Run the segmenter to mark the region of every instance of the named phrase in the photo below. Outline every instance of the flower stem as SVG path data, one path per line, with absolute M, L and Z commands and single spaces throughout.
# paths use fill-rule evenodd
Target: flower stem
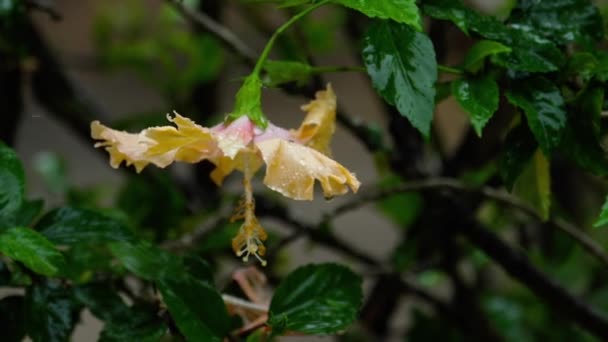
M 314 10 L 329 2 L 329 0 L 322 0 L 298 13 L 292 17 L 286 22 L 279 27 L 273 34 L 267 43 L 258 60 L 251 75 L 259 75 L 262 70 L 263 66 L 267 59 L 277 38 L 281 34 L 294 23 Z
M 463 74 L 463 71 L 459 69 L 442 65 L 437 65 L 437 69 L 440 71 L 447 73 L 456 74 L 461 75 L 459 74 Z

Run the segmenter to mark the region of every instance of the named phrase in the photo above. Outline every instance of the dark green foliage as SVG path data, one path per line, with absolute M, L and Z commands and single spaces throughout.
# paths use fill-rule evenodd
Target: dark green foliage
M 269 324 L 278 335 L 285 331 L 294 331 L 311 334 L 325 334 L 334 333 L 345 328 L 355 319 L 357 311 L 361 304 L 362 299 L 361 286 L 361 279 L 346 267 L 335 264 L 307 265 L 296 270 L 285 278 L 276 290 L 270 305 L 270 313 Z
M 437 78 L 437 67 L 432 44 L 426 35 L 416 31 L 409 26 L 397 24 L 389 21 L 375 21 L 370 27 L 364 38 L 363 58 L 375 89 L 379 92 L 388 103 L 395 106 L 425 137 L 429 136 L 433 112 L 435 92 L 434 84 Z
M 114 128 L 131 132 L 167 123 L 165 113 L 175 109 L 206 128 L 245 115 L 257 125 L 255 133 L 268 127 L 268 99 L 282 92 L 310 98 L 331 79 L 325 74 L 349 71 L 348 79 L 332 75 L 331 82 L 338 95 L 337 132 L 349 134 L 370 153 L 376 169 L 357 170 L 361 191 L 321 207 L 318 219 L 299 214 L 277 193 L 260 190 L 255 179 L 256 214 L 270 236 L 265 242 L 268 267 L 249 268 L 234 256 L 231 244 L 242 222 L 230 222 L 227 207 L 238 201 L 237 182 L 217 188 L 207 179 L 219 154 L 203 164 L 147 169 L 141 173 L 115 171 L 124 182 L 119 188 L 88 179 L 86 188 L 71 178 L 79 168 L 51 150 L 19 156 L 13 148 L 0 144 L 0 341 L 71 341 L 85 311 L 103 323 L 98 341 L 236 341 L 269 342 L 288 335 L 335 335 L 340 342 L 399 340 L 416 341 L 608 341 L 608 252 L 607 144 L 608 124 L 608 55 L 605 38 L 607 6 L 587 0 L 512 0 L 491 11 L 460 0 L 299 0 L 163 1 L 157 8 L 138 0 L 106 5 L 91 25 L 96 55 L 81 62 L 43 37 L 54 37 L 55 25 L 45 25 L 43 35 L 36 10 L 57 19 L 58 8 L 69 27 L 73 13 L 48 1 L 0 0 L 0 90 L 15 75 L 24 82 L 3 95 L 31 91 L 48 116 L 80 136 L 94 154 L 88 125 L 95 118 Z M 129 71 L 161 96 L 162 108 L 146 108 L 129 115 L 105 115 L 92 102 L 111 109 L 114 104 L 87 88 L 91 103 L 80 92 L 81 77 L 68 77 L 63 65 L 73 75 L 92 65 L 97 73 Z M 342 222 L 359 225 L 358 220 L 339 221 L 341 215 L 361 209 L 363 215 L 390 222 L 384 227 L 367 226 L 364 238 Z M 304 253 L 326 250 L 334 262 L 299 266 L 301 258 L 291 259 L 292 246 L 300 249 L 305 238 Z M 273 34 L 280 23 L 318 5 L 324 9 L 284 26 L 271 52 L 257 43 Z M 367 100 L 382 117 L 376 123 L 356 105 Z M 190 152 L 205 155 L 205 143 L 188 141 Z M 344 83 L 364 83 L 355 100 Z M 293 120 L 301 111 L 297 107 L 276 120 Z M 32 199 L 28 184 L 44 184 L 32 190 L 49 201 Z M 25 113 L 1 109 L 2 116 L 24 117 Z M 458 106 L 468 115 L 470 124 L 456 118 Z M 33 137 L 16 136 L 16 150 Z M 248 75 L 260 52 L 264 51 L 255 72 Z M 341 163 L 343 146 L 330 157 Z M 331 176 L 330 185 L 342 184 L 341 177 Z M 143 133 L 138 144 L 148 143 Z
M 34 341 L 67 341 L 75 326 L 78 320 L 80 309 L 80 305 L 74 298 L 71 290 L 56 282 L 50 282 L 34 285 L 27 289 L 25 314 L 26 320 L 26 330 L 29 337 Z

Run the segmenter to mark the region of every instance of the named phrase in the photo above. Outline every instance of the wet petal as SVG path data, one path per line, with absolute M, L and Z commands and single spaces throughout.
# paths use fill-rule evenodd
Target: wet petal
M 263 162 L 259 156 L 251 148 L 245 148 L 238 153 L 235 158 L 231 158 L 224 156 L 210 160 L 216 165 L 216 168 L 211 172 L 210 177 L 216 185 L 221 186 L 225 177 L 232 173 L 235 169 L 244 172 L 245 163 L 244 161 L 247 157 L 247 167 L 249 167 L 251 172 L 254 173 L 263 165 Z
M 134 165 L 138 173 L 152 161 L 148 158 L 144 157 L 145 152 L 155 143 L 141 133 L 135 134 L 114 130 L 105 126 L 98 121 L 91 122 L 91 135 L 94 139 L 103 141 L 95 143 L 95 147 L 104 147 L 110 153 L 110 163 L 113 168 L 118 168 L 124 160 L 128 166 Z
M 97 121 L 91 122 L 91 134 L 94 139 L 102 141 L 96 143 L 95 147 L 104 147 L 110 153 L 110 163 L 115 169 L 124 161 L 128 165 L 134 165 L 138 173 L 150 163 L 160 167 L 165 167 L 175 161 L 182 161 L 192 163 L 218 155 L 217 146 L 214 138 L 209 130 L 196 124 L 190 120 L 177 114 L 174 119 L 169 117 L 170 121 L 176 124 L 177 128 L 172 126 L 155 127 L 146 129 L 137 134 L 114 130 L 103 125 Z
M 294 143 L 279 139 L 271 139 L 256 144 L 262 155 L 267 167 L 264 182 L 268 187 L 290 198 L 298 200 L 312 200 L 315 180 L 320 182 L 325 197 L 328 198 L 346 193 L 349 187 L 355 193 L 358 189 L 360 184 L 356 177 L 340 164 L 319 152 L 310 148 Z
M 255 124 L 246 116 L 242 116 L 228 125 L 224 125 L 214 128 L 217 138 L 219 148 L 223 153 L 226 156 L 232 159 L 253 140 Z
M 330 146 L 331 139 L 335 131 L 336 109 L 336 96 L 330 84 L 328 84 L 326 91 L 317 91 L 315 99 L 300 108 L 308 113 L 298 130 L 293 133 L 297 140 L 318 151 L 330 156 Z

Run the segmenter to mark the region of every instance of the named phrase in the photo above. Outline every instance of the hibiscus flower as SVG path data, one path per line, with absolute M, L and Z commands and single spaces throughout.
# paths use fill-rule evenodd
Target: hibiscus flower
M 245 261 L 253 254 L 265 266 L 263 258 L 266 250 L 263 242 L 268 237 L 254 215 L 255 207 L 251 184 L 252 176 L 265 164 L 266 170 L 263 182 L 269 188 L 295 200 L 313 200 L 315 180 L 319 182 L 326 198 L 344 194 L 350 189 L 356 193 L 360 184 L 355 175 L 331 158 L 329 145 L 335 129 L 336 97 L 329 84 L 326 90 L 317 92 L 316 99 L 301 107 L 307 114 L 298 130 L 287 130 L 269 123 L 265 128 L 259 127 L 246 115 L 210 128 L 203 127 L 175 112 L 166 118 L 176 126 L 150 127 L 136 134 L 113 130 L 96 121 L 91 123 L 92 138 L 99 140 L 94 147 L 104 147 L 109 152 L 111 167 L 118 168 L 124 161 L 127 166 L 133 165 L 138 173 L 150 164 L 163 168 L 174 162 L 196 163 L 206 158 L 216 166 L 210 177 L 219 187 L 225 178 L 236 169 L 244 174 L 244 197 L 232 219 L 244 221 L 232 244 L 235 253 Z

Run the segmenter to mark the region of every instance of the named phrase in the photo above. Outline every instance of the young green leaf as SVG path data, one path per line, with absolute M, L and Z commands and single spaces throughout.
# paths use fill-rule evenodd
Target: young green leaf
M 36 225 L 37 230 L 51 241 L 57 244 L 65 244 L 70 245 L 91 242 L 134 241 L 134 235 L 123 222 L 117 219 L 93 210 L 69 207 L 65 207 L 48 212 Z
M 513 188 L 513 192 L 536 209 L 537 209 L 543 219 L 546 220 L 549 218 L 549 214 L 551 199 L 551 185 L 550 168 L 549 161 L 538 149 L 528 164 L 524 169 L 516 181 Z
M 597 7 L 587 0 L 562 0 L 558 1 L 552 0 L 528 1 L 519 1 L 509 17 L 509 25 L 514 28 L 523 32 L 532 32 L 554 41 L 560 44 L 576 41 L 585 43 L 599 41 L 603 36 L 602 18 Z
M 57 342 L 68 341 L 71 334 L 78 320 L 79 314 L 81 307 L 72 297 L 71 292 L 60 284 L 54 282 L 50 282 L 46 284 L 38 284 L 28 288 L 26 295 L 26 328 L 28 336 L 35 342 L 42 341 Z
M 388 103 L 397 107 L 398 111 L 410 121 L 425 137 L 429 137 L 434 108 L 435 89 L 434 85 L 437 78 L 437 66 L 432 42 L 425 34 L 418 32 L 407 26 L 388 21 L 375 21 L 364 36 L 363 58 L 374 87 Z
M 479 77 L 469 77 L 458 79 L 453 82 L 452 92 L 461 106 L 469 115 L 473 126 L 478 136 L 481 137 L 483 128 L 494 114 L 498 108 L 499 92 L 498 86 L 494 78 L 490 75 L 486 75 Z
M 35 272 L 48 276 L 55 276 L 61 271 L 65 264 L 64 256 L 55 247 L 51 242 L 37 232 L 29 228 L 19 227 L 15 227 L 5 231 L 0 234 L 0 252 L 13 259 L 21 262 Z
M 566 126 L 567 116 L 563 99 L 559 90 L 553 83 L 546 79 L 541 77 L 537 77 L 516 83 L 507 91 L 506 96 L 509 101 L 516 106 L 522 108 L 526 116 L 530 128 L 545 155 L 550 156 L 554 149 L 559 145 Z
M 358 11 L 371 18 L 388 19 L 411 26 L 420 31 L 422 30 L 421 19 L 419 11 L 414 0 L 384 0 L 380 1 L 376 0 L 331 0 L 334 2 L 344 6 Z
M 463 67 L 468 71 L 474 73 L 479 71 L 483 67 L 483 63 L 486 57 L 487 57 L 502 53 L 507 53 L 511 52 L 511 48 L 500 43 L 495 41 L 489 40 L 482 40 L 477 42 L 474 46 L 470 48 L 466 55 L 464 59 Z
M 275 292 L 270 305 L 268 325 L 273 328 L 273 334 L 281 334 L 287 331 L 295 331 L 308 334 L 328 334 L 337 332 L 344 329 L 355 320 L 362 300 L 361 278 L 345 267 L 337 264 L 320 264 L 300 267 L 288 275 L 280 284 Z
M 24 197 L 24 171 L 21 162 L 15 152 L 0 141 L 0 231 L 8 228 L 15 224 L 16 217 L 15 216 L 20 207 Z

